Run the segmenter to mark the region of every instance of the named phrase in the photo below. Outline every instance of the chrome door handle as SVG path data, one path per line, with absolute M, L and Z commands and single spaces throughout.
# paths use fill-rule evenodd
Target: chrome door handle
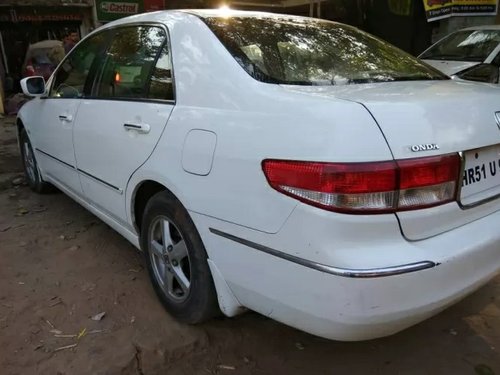
M 140 124 L 130 123 L 126 123 L 122 126 L 127 130 L 134 130 L 140 133 L 146 134 L 149 133 L 150 129 L 150 125 L 148 124 Z
M 72 116 L 70 115 L 59 115 L 59 120 L 64 121 L 71 122 L 72 120 Z

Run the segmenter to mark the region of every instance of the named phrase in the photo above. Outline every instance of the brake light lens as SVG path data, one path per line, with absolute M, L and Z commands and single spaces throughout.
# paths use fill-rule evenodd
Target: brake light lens
M 460 159 L 457 153 L 449 155 L 416 159 L 401 160 L 396 162 L 399 170 L 399 191 L 398 210 L 409 210 L 434 206 L 450 202 L 456 200 L 457 189 L 460 172 Z
M 332 163 L 274 160 L 265 160 L 262 164 L 264 173 L 271 187 L 302 202 L 332 211 L 356 214 L 384 213 L 425 208 L 447 203 L 456 199 L 460 167 L 460 159 L 457 153 L 442 156 L 392 161 L 357 163 Z

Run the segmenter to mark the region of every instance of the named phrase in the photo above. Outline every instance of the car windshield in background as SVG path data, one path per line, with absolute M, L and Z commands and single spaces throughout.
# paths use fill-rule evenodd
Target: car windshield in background
M 236 17 L 208 17 L 204 19 L 206 23 L 238 62 L 251 76 L 260 81 L 271 83 L 299 85 L 341 85 L 357 83 L 446 79 L 446 76 L 434 70 L 408 54 L 370 35 L 348 26 L 320 20 L 293 18 L 248 18 Z
M 438 60 L 466 61 L 477 62 L 483 62 L 493 51 L 498 45 L 500 41 L 500 30 L 464 30 L 452 34 L 437 43 L 431 48 L 420 56 L 421 59 Z

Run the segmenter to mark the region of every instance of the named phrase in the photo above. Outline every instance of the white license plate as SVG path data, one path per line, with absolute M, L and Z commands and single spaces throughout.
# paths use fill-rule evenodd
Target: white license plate
M 491 146 L 468 151 L 464 153 L 465 161 L 460 199 L 463 205 L 469 205 L 500 194 L 500 143 L 499 145 Z

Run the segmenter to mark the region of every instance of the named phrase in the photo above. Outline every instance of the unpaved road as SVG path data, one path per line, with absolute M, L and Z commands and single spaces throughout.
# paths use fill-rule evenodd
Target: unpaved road
M 177 323 L 164 311 L 150 287 L 141 256 L 123 238 L 63 194 L 35 195 L 25 186 L 12 187 L 11 180 L 20 170 L 15 141 L 14 118 L 0 120 L 0 374 L 72 374 L 295 374 L 459 374 L 500 375 L 500 276 L 463 301 L 436 317 L 392 337 L 361 343 L 342 343 L 323 340 L 295 330 L 250 312 L 234 319 L 219 319 L 203 325 L 192 327 Z M 107 313 L 101 321 L 95 321 L 90 318 L 101 312 Z

